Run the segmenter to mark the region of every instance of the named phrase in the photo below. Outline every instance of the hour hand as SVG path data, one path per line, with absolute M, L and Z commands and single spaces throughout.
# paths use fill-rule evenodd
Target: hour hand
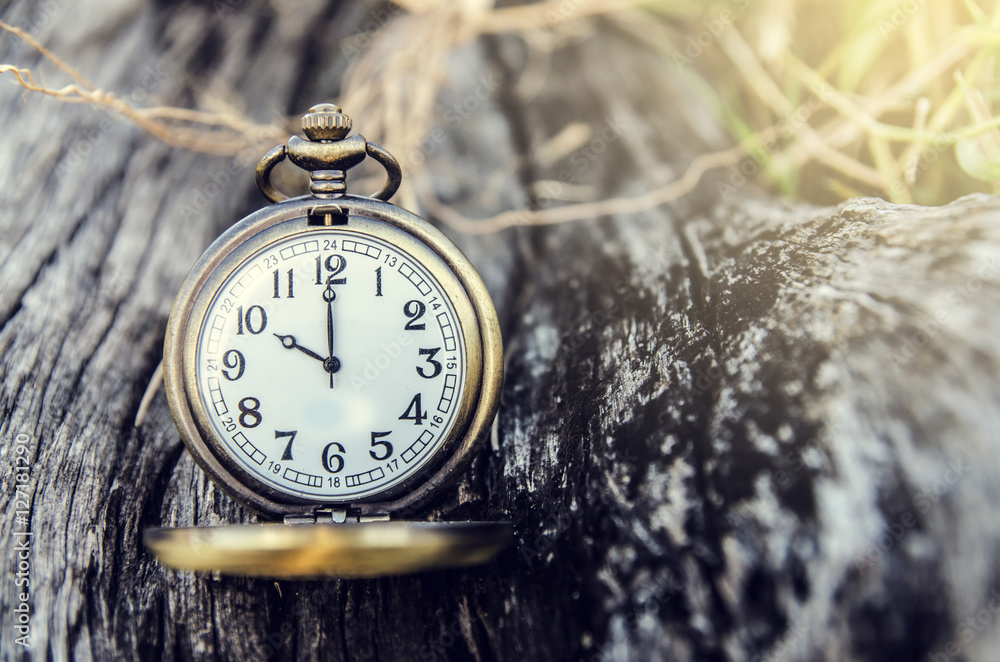
M 298 344 L 293 335 L 282 335 L 274 333 L 274 334 L 281 342 L 283 347 L 287 349 L 296 349 L 311 357 L 325 363 L 326 359 L 315 352 Z

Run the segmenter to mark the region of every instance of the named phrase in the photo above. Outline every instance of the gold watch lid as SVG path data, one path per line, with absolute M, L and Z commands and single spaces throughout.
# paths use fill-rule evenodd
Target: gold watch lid
M 223 574 L 281 578 L 369 578 L 481 564 L 490 560 L 506 546 L 512 536 L 512 525 L 505 522 L 443 522 L 376 521 L 359 523 L 349 523 L 232 525 L 208 527 L 158 528 L 146 529 L 144 542 L 163 564 L 176 569 L 219 572 Z

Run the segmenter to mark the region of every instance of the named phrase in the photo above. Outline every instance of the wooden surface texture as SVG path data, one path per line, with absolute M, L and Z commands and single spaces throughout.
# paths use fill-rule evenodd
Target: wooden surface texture
M 464 480 L 435 501 L 428 518 L 512 520 L 516 541 L 492 564 L 477 568 L 366 581 L 279 582 L 175 573 L 159 566 L 140 544 L 144 527 L 255 522 L 255 516 L 214 487 L 185 451 L 160 392 L 140 428 L 132 427 L 140 398 L 160 358 L 165 320 L 184 275 L 215 235 L 264 201 L 252 186 L 252 163 L 172 149 L 115 116 L 31 94 L 0 85 L 0 497 L 0 659 L 58 660 L 861 660 L 996 659 L 1000 491 L 1000 199 L 974 196 L 941 208 L 902 207 L 865 199 L 827 209 L 791 204 L 762 193 L 732 170 L 717 172 L 687 198 L 647 212 L 472 237 L 448 231 L 480 270 L 498 307 L 505 339 L 507 377 L 496 428 Z M 425 150 L 423 166 L 443 201 L 470 216 L 553 204 L 552 195 L 598 198 L 639 193 L 680 176 L 693 157 L 727 142 L 673 63 L 603 22 L 554 53 L 543 86 L 518 84 L 528 62 L 523 41 L 502 36 L 479 40 L 454 56 L 441 108 L 467 108 Z M 208 91 L 244 100 L 248 116 L 263 123 L 336 97 L 349 56 L 341 46 L 381 13 L 361 3 L 62 1 L 41 4 L 19 0 L 0 8 L 0 17 L 31 32 L 103 87 L 139 101 L 188 106 Z M 30 648 L 15 642 L 18 486 L 30 503 Z M 552 159 L 549 140 L 574 122 L 590 128 L 590 138 L 571 153 Z M 0 61 L 31 65 L 38 55 L 3 34 Z M 31 459 L 24 481 L 14 469 L 19 444 Z

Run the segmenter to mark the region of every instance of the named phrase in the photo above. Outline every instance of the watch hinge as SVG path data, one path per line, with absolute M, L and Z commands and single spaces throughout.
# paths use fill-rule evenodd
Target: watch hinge
M 358 522 L 362 523 L 365 522 L 386 521 L 390 520 L 390 513 L 369 513 L 367 514 L 360 514 L 358 517 Z
M 285 515 L 283 521 L 284 525 L 293 525 L 314 524 L 317 518 L 313 515 Z
M 340 205 L 332 204 L 317 205 L 309 209 L 307 215 L 307 224 L 313 226 L 324 226 L 347 225 L 349 216 Z
M 348 508 L 322 508 L 315 511 L 315 518 L 317 523 L 344 523 L 348 521 Z
M 356 512 L 349 514 L 348 508 L 323 508 L 317 510 L 312 514 L 301 514 L 285 515 L 283 521 L 287 525 L 294 525 L 324 523 L 342 524 L 347 522 L 360 523 L 390 520 L 390 514 L 386 512 Z

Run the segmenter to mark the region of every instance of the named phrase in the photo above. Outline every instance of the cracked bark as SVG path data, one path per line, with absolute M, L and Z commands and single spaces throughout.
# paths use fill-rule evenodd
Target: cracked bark
M 145 526 L 251 522 L 255 517 L 215 488 L 184 451 L 161 394 L 140 430 L 131 425 L 141 394 L 159 359 L 165 316 L 186 270 L 221 229 L 261 204 L 247 164 L 195 216 L 181 212 L 230 162 L 169 149 L 122 123 L 101 131 L 101 113 L 21 94 L 5 85 L 1 135 L 0 274 L 1 456 L 9 463 L 16 433 L 30 437 L 32 657 L 42 659 L 493 659 L 844 660 L 922 659 L 954 640 L 967 660 L 988 660 L 999 642 L 995 628 L 961 630 L 965 619 L 988 607 L 997 581 L 998 336 L 999 202 L 976 196 L 936 210 L 859 200 L 835 209 L 788 205 L 744 186 L 727 200 L 710 181 L 682 201 L 640 215 L 600 218 L 560 227 L 518 229 L 490 237 L 455 237 L 484 276 L 499 309 L 506 340 L 507 378 L 497 429 L 465 479 L 436 502 L 427 517 L 509 519 L 518 527 L 516 543 L 489 567 L 369 581 L 276 582 L 172 573 L 158 567 L 139 543 Z M 549 202 L 525 186 L 567 173 L 595 197 L 636 193 L 678 176 L 694 155 L 725 142 L 669 63 L 605 28 L 555 54 L 547 85 L 530 98 L 511 84 L 526 63 L 519 41 L 503 39 L 470 47 L 456 58 L 444 107 L 468 98 L 483 71 L 507 71 L 499 102 L 484 102 L 429 153 L 426 168 L 444 199 L 471 216 Z M 10 24 L 38 23 L 34 33 L 108 90 L 139 90 L 148 67 L 163 69 L 153 94 L 166 103 L 186 104 L 198 90 L 220 85 L 235 90 L 258 121 L 336 96 L 345 61 L 337 40 L 370 20 L 363 4 L 249 2 L 230 13 L 196 5 L 154 6 L 123 0 L 95 13 L 69 1 L 39 23 L 31 2 L 12 2 L 0 14 Z M 539 156 L 546 141 L 571 122 L 586 123 L 599 136 L 608 122 L 620 129 L 552 164 Z M 25 657 L 11 636 L 15 558 L 8 552 L 0 598 L 2 659 Z M 15 530 L 13 473 L 2 470 L 0 546 L 10 551 Z M 31 56 L 2 38 L 5 62 Z

